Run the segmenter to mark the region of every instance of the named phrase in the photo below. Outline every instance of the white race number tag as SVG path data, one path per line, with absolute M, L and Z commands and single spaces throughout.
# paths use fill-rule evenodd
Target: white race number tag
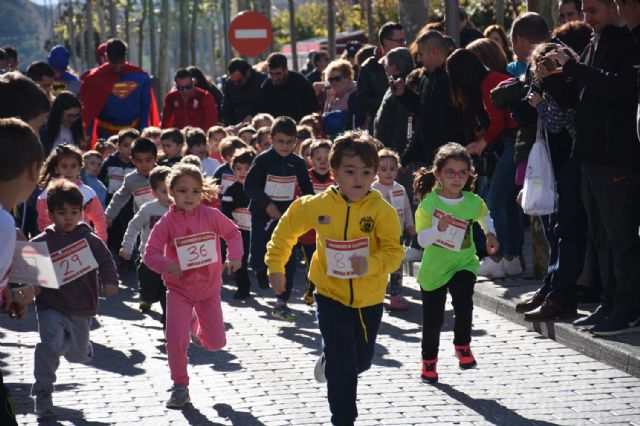
M 232 174 L 223 174 L 221 178 L 221 193 L 224 194 L 229 187 L 234 184 L 237 180 L 236 176 Z
M 237 225 L 239 229 L 247 231 L 251 231 L 251 214 L 247 208 L 239 208 L 232 211 L 232 216 L 236 225 Z
M 51 254 L 51 259 L 61 287 L 73 281 L 98 268 L 98 264 L 92 253 L 88 243 L 86 239 L 83 239 Z
M 122 184 L 124 180 L 124 172 L 119 168 L 110 169 L 108 177 L 109 177 L 108 193 L 113 194 L 119 189 Z
M 364 238 L 344 241 L 326 239 L 325 249 L 327 264 L 327 275 L 334 277 L 345 279 L 353 278 L 359 276 L 352 270 L 350 258 L 354 256 L 360 256 L 369 257 L 369 237 Z
M 320 193 L 323 192 L 333 184 L 331 183 L 313 183 L 313 187 L 315 195 Z
M 390 194 L 390 203 L 399 213 L 403 211 L 405 206 L 405 191 L 402 187 L 401 189 L 392 190 Z
M 138 209 L 144 204 L 148 202 L 153 201 L 156 199 L 154 196 L 150 187 L 142 188 L 133 191 L 134 203 Z
M 438 237 L 434 244 L 453 251 L 459 252 L 461 248 L 469 222 L 460 219 L 454 218 L 454 220 L 444 232 L 439 232 Z M 433 214 L 434 221 L 438 220 L 447 213 L 443 211 L 435 208 Z
M 198 234 L 177 238 L 174 240 L 181 270 L 183 271 L 191 269 L 195 269 L 215 263 L 218 259 L 216 242 L 217 236 L 214 232 L 204 232 Z
M 297 179 L 296 176 L 281 176 L 267 175 L 267 178 L 265 186 L 265 193 L 274 201 L 292 201 L 294 197 Z

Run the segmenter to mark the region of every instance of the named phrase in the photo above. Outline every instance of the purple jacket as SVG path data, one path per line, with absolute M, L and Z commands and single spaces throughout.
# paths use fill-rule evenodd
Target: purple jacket
M 36 297 L 36 305 L 38 310 L 54 309 L 64 315 L 85 316 L 93 316 L 97 313 L 98 301 L 98 283 L 118 285 L 118 276 L 116 267 L 112 256 L 105 244 L 91 229 L 86 223 L 79 223 L 75 230 L 67 234 L 57 232 L 54 225 L 48 226 L 45 231 L 31 240 L 35 242 L 46 241 L 50 254 L 81 240 L 86 239 L 99 267 L 68 283 L 59 289 L 52 289 L 42 288 L 41 294 Z

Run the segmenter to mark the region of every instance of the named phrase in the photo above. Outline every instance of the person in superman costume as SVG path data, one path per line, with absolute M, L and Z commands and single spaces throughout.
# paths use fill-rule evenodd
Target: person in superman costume
M 146 72 L 126 61 L 127 45 L 121 39 L 111 39 L 106 42 L 106 54 L 108 62 L 92 70 L 82 81 L 80 95 L 83 106 L 83 123 L 89 135 L 94 134 L 94 125 L 98 137 L 105 138 L 118 133 L 122 129 L 135 128 L 141 131 L 149 125 L 149 113 L 151 101 L 151 93 L 150 78 Z

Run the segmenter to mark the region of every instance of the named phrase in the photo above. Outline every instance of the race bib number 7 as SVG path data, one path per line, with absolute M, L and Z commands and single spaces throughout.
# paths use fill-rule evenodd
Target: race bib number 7
M 218 258 L 216 241 L 217 235 L 212 232 L 204 232 L 188 236 L 177 238 L 174 240 L 181 270 L 183 271 L 203 267 L 217 262 Z
M 325 250 L 327 265 L 327 275 L 339 278 L 348 279 L 359 276 L 352 270 L 350 258 L 356 256 L 360 256 L 369 257 L 369 238 L 365 238 L 343 241 L 326 239 Z
M 469 222 L 455 218 L 453 222 L 449 224 L 448 228 L 444 231 L 439 233 L 435 244 L 446 249 L 458 252 L 460 251 Z M 444 211 L 435 208 L 433 214 L 434 222 L 439 221 L 440 218 L 446 214 Z
M 98 264 L 92 252 L 86 239 L 83 239 L 51 254 L 51 259 L 61 287 L 73 281 L 98 268 Z

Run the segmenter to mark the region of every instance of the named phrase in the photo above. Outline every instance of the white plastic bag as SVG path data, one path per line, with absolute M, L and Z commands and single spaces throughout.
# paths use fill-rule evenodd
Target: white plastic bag
M 555 212 L 557 207 L 557 197 L 556 184 L 545 130 L 540 120 L 538 120 L 536 139 L 529 155 L 522 194 L 522 199 L 521 203 L 524 213 L 528 215 L 539 216 L 551 214 Z

